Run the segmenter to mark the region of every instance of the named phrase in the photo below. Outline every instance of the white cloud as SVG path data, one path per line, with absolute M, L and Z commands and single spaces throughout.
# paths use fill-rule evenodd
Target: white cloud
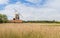
M 22 4 L 18 2 L 15 4 L 11 4 L 6 6 L 5 9 L 5 10 L 0 11 L 0 13 L 4 13 L 9 16 L 13 17 L 14 17 L 14 8 L 18 10 L 18 12 L 20 12 L 22 14 L 23 18 L 21 16 L 21 19 L 28 20 L 60 20 L 60 12 L 59 9 L 60 9 L 59 5 L 60 7 L 59 3 L 60 5 L 59 0 L 57 0 L 53 1 L 55 0 L 51 1 L 49 0 L 47 4 L 44 5 L 47 7 L 39 8 L 29 7 Z M 11 17 L 9 17 L 9 18 L 10 18 Z
M 45 4 L 49 7 L 54 8 L 59 8 L 60 10 L 60 0 L 51 0 L 50 2 L 49 0 L 47 4 Z
M 33 3 L 37 3 L 43 1 L 41 0 L 25 0 Z
M 0 0 L 0 4 L 7 4 L 9 0 Z

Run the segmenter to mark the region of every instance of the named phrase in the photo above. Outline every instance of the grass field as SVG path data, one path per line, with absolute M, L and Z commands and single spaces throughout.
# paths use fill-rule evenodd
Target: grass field
M 0 38 L 60 38 L 60 24 L 52 23 L 7 23 L 3 24 L 0 24 Z

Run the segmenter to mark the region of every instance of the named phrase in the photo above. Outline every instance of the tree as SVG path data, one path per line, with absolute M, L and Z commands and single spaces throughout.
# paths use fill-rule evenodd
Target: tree
M 0 23 L 6 23 L 7 21 L 8 20 L 6 15 L 4 14 L 0 14 Z

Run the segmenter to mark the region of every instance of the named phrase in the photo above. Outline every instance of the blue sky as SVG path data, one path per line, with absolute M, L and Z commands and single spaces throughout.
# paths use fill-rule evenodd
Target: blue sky
M 21 4 L 25 4 L 25 6 L 27 6 L 38 7 L 42 6 L 48 1 L 44 0 L 40 0 L 42 1 L 37 0 L 39 1 L 37 2 L 36 3 L 25 0 L 8 0 L 8 4 L 3 3 L 1 4 L 0 5 L 0 10 L 2 10 L 8 5 L 12 4 L 16 4 L 16 2 L 20 2 Z M 0 0 L 3 1 L 5 0 Z
M 0 0 L 0 13 L 5 14 L 8 16 L 8 19 L 12 19 L 13 18 L 15 13 L 14 9 L 15 9 L 21 14 L 23 15 L 19 17 L 24 20 L 57 20 L 58 21 L 59 20 L 60 22 L 60 0 Z M 23 16 L 23 17 L 22 18 L 22 16 Z

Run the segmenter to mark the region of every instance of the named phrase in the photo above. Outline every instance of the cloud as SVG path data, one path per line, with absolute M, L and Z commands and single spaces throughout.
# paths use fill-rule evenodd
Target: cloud
M 9 0 L 0 0 L 0 4 L 7 4 Z
M 34 6 L 32 7 L 41 7 L 45 6 L 45 4 L 49 1 L 47 0 L 25 0 L 28 2 L 33 3 Z
M 30 6 L 27 6 L 19 2 L 16 2 L 16 4 L 10 4 L 10 5 L 8 5 L 5 7 L 5 10 L 1 10 L 0 13 L 6 14 L 9 17 L 9 19 L 12 19 L 14 17 L 14 14 L 15 14 L 14 7 L 19 13 L 21 13 L 21 15 L 23 15 L 21 16 L 21 19 L 23 19 L 23 20 L 60 20 L 60 11 L 59 11 L 60 7 L 59 7 L 60 5 L 59 4 L 60 4 L 60 2 L 59 2 L 60 0 L 52 0 L 50 1 L 50 0 L 48 0 L 47 4 L 45 4 L 45 7 L 42 7 L 42 8 L 38 8 L 37 7 L 35 8 L 35 7 L 30 7 Z M 22 16 L 24 16 L 22 17 Z
M 49 0 L 47 4 L 45 5 L 52 8 L 59 8 L 60 10 L 60 0 L 50 0 L 52 1 Z
M 41 0 L 25 0 L 33 3 L 37 3 L 43 1 Z

